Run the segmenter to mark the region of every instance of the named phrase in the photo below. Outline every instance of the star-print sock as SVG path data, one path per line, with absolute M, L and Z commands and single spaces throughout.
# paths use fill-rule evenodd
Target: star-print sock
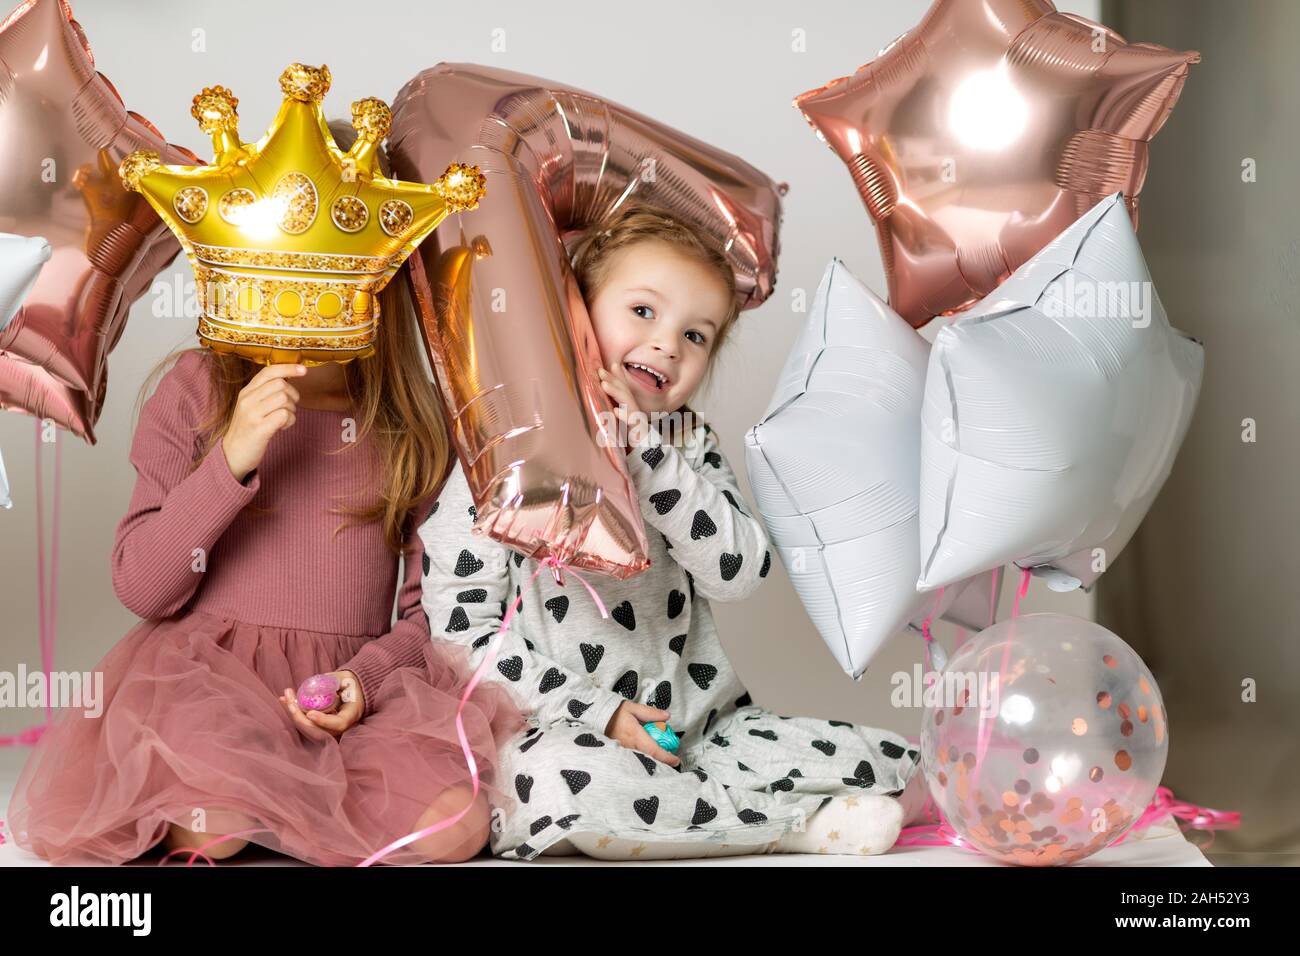
M 811 815 L 802 831 L 790 831 L 777 840 L 775 852 L 784 853 L 873 855 L 885 853 L 895 844 L 903 825 L 904 807 L 897 798 L 874 795 L 834 797 L 823 807 Z
M 614 837 L 593 833 L 578 833 L 570 836 L 569 841 L 583 854 L 596 859 L 611 861 L 635 861 L 691 859 L 769 853 L 774 851 L 774 843 L 756 844 L 738 844 L 637 840 Z

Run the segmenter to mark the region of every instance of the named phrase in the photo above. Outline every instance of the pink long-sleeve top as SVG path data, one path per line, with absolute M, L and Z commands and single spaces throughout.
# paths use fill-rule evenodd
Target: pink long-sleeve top
M 295 425 L 275 434 L 260 465 L 241 482 L 231 473 L 220 442 L 194 467 L 200 449 L 198 426 L 206 416 L 212 395 L 207 352 L 189 350 L 178 359 L 143 406 L 129 457 L 138 475 L 128 511 L 118 524 L 112 558 L 114 591 L 125 606 L 144 619 L 164 618 L 195 611 L 256 625 L 371 638 L 352 659 L 337 666 L 357 673 L 369 715 L 378 686 L 389 672 L 401 666 L 421 666 L 430 630 L 420 602 L 424 548 L 416 529 L 434 503 L 432 499 L 409 516 L 403 574 L 394 617 L 399 559 L 384 544 L 381 521 L 350 525 L 335 533 L 346 517 L 329 509 L 377 500 L 380 490 L 380 455 L 370 439 L 355 440 L 349 412 L 298 407 Z

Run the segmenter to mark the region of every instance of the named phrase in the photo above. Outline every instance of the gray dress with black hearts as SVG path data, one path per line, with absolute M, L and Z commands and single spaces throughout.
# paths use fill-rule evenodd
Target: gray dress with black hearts
M 765 529 L 749 511 L 711 428 L 700 424 L 674 446 L 654 431 L 626 459 L 646 523 L 651 567 L 628 580 L 585 574 L 611 614 L 604 620 L 580 583 L 557 586 L 548 570 L 529 583 L 537 563 L 482 535 L 472 534 L 475 508 L 461 467 L 453 470 L 430 517 L 420 528 L 426 559 L 422 598 L 434 638 L 468 645 L 476 668 L 499 629 L 506 602 L 521 594 L 522 604 L 485 678 L 506 682 L 529 715 L 529 726 L 504 744 L 495 785 L 511 805 L 494 808 L 491 847 L 501 857 L 528 860 L 564 837 L 581 832 L 647 841 L 767 843 L 796 828 L 832 796 L 868 793 L 898 794 L 916 768 L 918 755 L 899 734 L 837 721 L 779 716 L 752 704 L 721 646 L 708 602 L 743 600 L 772 566 Z M 602 733 L 618 705 L 630 698 L 672 711 L 672 727 L 681 737 L 679 770 L 622 746 Z

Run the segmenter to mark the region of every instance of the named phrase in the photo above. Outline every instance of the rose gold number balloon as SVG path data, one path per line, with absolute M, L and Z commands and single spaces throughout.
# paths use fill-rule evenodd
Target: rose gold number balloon
M 713 235 L 734 266 L 742 308 L 759 304 L 774 287 L 781 187 L 739 158 L 594 95 L 542 79 L 469 64 L 441 64 L 413 78 L 396 97 L 389 145 L 396 175 L 419 180 L 437 165 L 458 161 L 477 164 L 488 178 L 488 192 L 471 219 L 452 216 L 410 258 L 431 361 L 435 365 L 478 515 L 476 528 L 535 558 L 551 557 L 623 578 L 647 567 L 645 539 L 637 495 L 625 470 L 625 455 L 600 418 L 610 407 L 595 375 L 601 359 L 587 311 L 570 268 L 564 243 L 632 196 L 665 208 Z
M 54 251 L 14 320 L 0 333 L 0 406 L 49 418 L 93 443 L 93 429 L 106 387 L 106 357 L 122 332 L 131 304 L 147 290 L 155 274 L 179 253 L 179 246 L 143 198 L 124 191 L 116 167 L 134 149 L 153 149 L 172 163 L 199 162 L 189 151 L 167 144 L 152 125 L 127 109 L 109 81 L 95 70 L 91 50 L 68 5 L 60 0 L 27 0 L 0 23 L 0 232 L 46 237 Z
M 1123 191 L 1136 228 L 1138 196 L 1146 174 L 1149 142 L 1172 111 L 1197 52 L 1176 52 L 1154 44 L 1130 43 L 1104 26 L 1056 10 L 1050 0 L 937 0 L 918 25 L 853 74 L 796 97 L 795 105 L 845 163 L 876 227 L 888 283 L 890 305 L 914 326 L 974 304 L 1106 195 Z

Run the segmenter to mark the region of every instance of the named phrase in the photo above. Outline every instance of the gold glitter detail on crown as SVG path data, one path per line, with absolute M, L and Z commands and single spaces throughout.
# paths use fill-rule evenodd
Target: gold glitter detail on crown
M 329 132 L 321 105 L 332 81 L 328 68 L 292 63 L 279 78 L 284 100 L 264 138 L 247 144 L 238 136 L 238 100 L 225 86 L 206 87 L 193 100 L 191 113 L 213 142 L 214 160 L 207 166 L 160 165 L 157 154 L 131 153 L 118 169 L 125 187 L 142 193 L 180 240 L 193 267 L 202 310 L 199 332 L 204 344 L 264 361 L 341 360 L 370 353 L 378 320 L 378 294 L 416 246 L 450 212 L 475 208 L 487 181 L 477 167 L 455 164 L 433 185 L 387 179 L 377 165 L 377 148 L 391 127 L 391 111 L 383 101 L 367 97 L 352 104 L 353 125 L 359 136 L 349 151 L 340 150 Z

